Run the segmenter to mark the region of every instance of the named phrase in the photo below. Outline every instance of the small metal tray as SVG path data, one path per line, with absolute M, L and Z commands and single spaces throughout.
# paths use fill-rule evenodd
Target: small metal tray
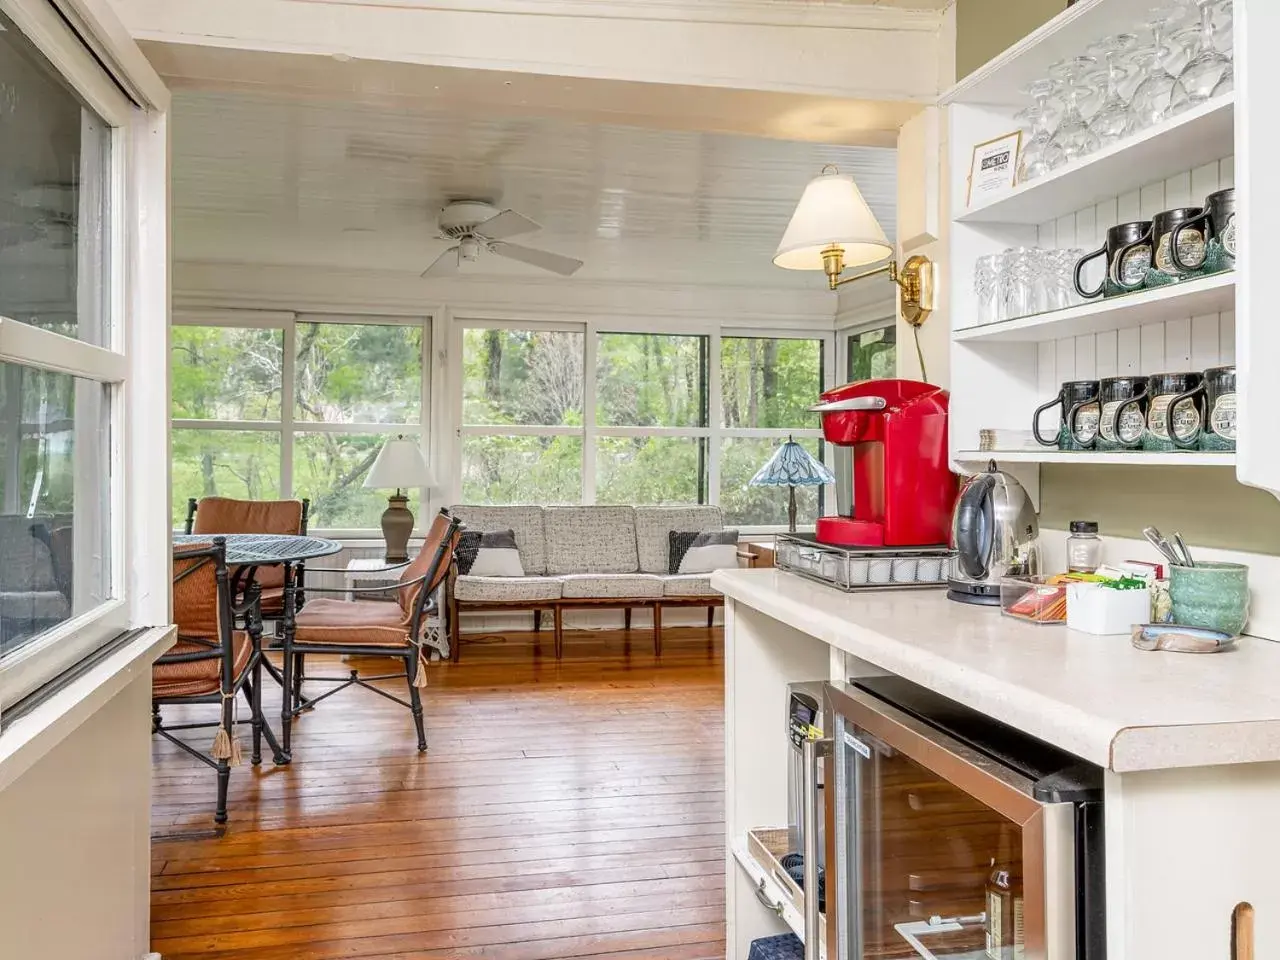
M 777 536 L 775 565 L 779 568 L 830 585 L 847 592 L 910 587 L 945 587 L 952 568 L 955 552 L 947 547 L 896 548 L 845 548 L 819 543 L 812 535 L 786 534 Z

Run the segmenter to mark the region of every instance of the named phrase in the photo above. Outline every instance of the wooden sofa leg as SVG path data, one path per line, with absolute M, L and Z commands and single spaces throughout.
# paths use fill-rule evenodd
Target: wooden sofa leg
M 630 632 L 632 625 L 632 608 L 627 606 L 624 610 L 624 630 Z
M 540 632 L 541 627 L 542 613 L 542 609 L 534 609 L 533 614 L 533 628 L 534 632 Z
M 455 662 L 460 661 L 461 643 L 460 616 L 458 600 L 451 596 L 448 606 L 448 620 L 445 626 L 450 643 L 450 659 Z
M 660 657 L 662 650 L 662 607 L 660 603 L 654 603 L 653 608 L 653 631 L 654 649 L 655 657 Z
M 716 607 L 707 607 L 707 627 L 710 628 L 714 626 L 715 611 Z
M 562 659 L 563 649 L 563 612 L 561 607 L 557 604 L 553 609 L 554 625 L 554 633 L 555 655 L 557 660 Z

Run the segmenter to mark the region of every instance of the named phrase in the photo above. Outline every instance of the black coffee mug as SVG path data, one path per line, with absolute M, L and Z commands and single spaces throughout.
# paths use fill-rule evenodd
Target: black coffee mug
M 1042 445 L 1056 447 L 1061 450 L 1092 450 L 1097 437 L 1100 416 L 1099 397 L 1099 380 L 1064 382 L 1057 396 L 1036 409 L 1033 418 L 1033 432 L 1036 439 Z M 1056 437 L 1047 441 L 1040 433 L 1039 424 L 1042 413 L 1054 407 L 1059 406 L 1061 417 L 1061 426 Z
M 1172 279 L 1176 279 L 1191 271 L 1180 269 L 1174 262 L 1172 256 L 1172 234 L 1176 228 L 1202 216 L 1204 210 L 1200 207 L 1184 207 L 1165 211 L 1153 217 L 1148 235 L 1128 248 L 1136 249 L 1145 243 L 1152 252 L 1152 264 L 1157 271 Z M 1189 226 L 1182 236 L 1183 247 L 1180 251 L 1187 262 L 1203 261 L 1206 251 L 1206 243 L 1203 230 Z M 1138 289 L 1142 284 L 1132 285 L 1124 282 L 1122 277 L 1119 282 L 1123 289 L 1130 291 Z M 1120 257 L 1125 256 L 1126 250 L 1121 250 Z
M 1096 449 L 1112 451 L 1140 448 L 1146 422 L 1147 406 L 1147 378 L 1143 376 L 1120 376 L 1101 380 L 1099 391 L 1101 409 Z
M 1166 430 L 1174 444 L 1181 449 L 1196 449 L 1227 452 L 1235 450 L 1237 426 L 1236 371 L 1234 365 L 1207 369 L 1200 383 L 1186 392 L 1175 397 L 1166 414 Z M 1204 415 L 1198 419 L 1189 434 L 1174 430 L 1172 422 L 1175 410 L 1182 401 L 1194 398 L 1203 393 Z M 1185 412 L 1181 419 L 1190 421 Z
M 1201 372 L 1175 372 L 1150 375 L 1148 379 L 1148 404 L 1147 427 L 1143 435 L 1143 449 L 1148 451 L 1171 452 L 1180 448 L 1174 438 L 1186 441 L 1194 439 L 1204 419 L 1205 401 L 1203 394 L 1196 390 L 1204 380 Z
M 1226 269 L 1234 264 L 1237 246 L 1235 189 L 1231 188 L 1210 194 L 1206 199 L 1203 211 L 1199 216 L 1183 222 L 1173 229 L 1170 247 L 1170 255 L 1174 265 L 1181 271 L 1192 272 L 1205 266 L 1210 241 L 1217 240 L 1229 262 L 1220 265 Z M 1194 238 L 1188 238 L 1184 231 L 1196 228 L 1202 234 L 1199 257 L 1183 258 L 1183 250 L 1194 253 L 1197 248 Z
M 1077 293 L 1085 299 L 1093 299 L 1101 295 L 1112 296 L 1140 287 L 1145 280 L 1151 261 L 1151 249 L 1149 243 L 1144 247 L 1141 240 L 1150 233 L 1151 221 L 1136 221 L 1111 227 L 1107 232 L 1103 246 L 1080 259 L 1075 266 L 1074 283 Z M 1091 260 L 1106 255 L 1106 277 L 1096 290 L 1090 291 L 1084 288 L 1082 278 L 1083 269 Z

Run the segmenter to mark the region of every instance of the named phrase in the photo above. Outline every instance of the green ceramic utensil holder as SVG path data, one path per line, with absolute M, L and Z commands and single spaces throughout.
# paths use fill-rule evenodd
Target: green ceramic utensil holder
M 1191 567 L 1172 565 L 1170 575 L 1170 589 L 1173 623 L 1220 630 L 1236 635 L 1241 633 L 1248 620 L 1249 604 L 1248 567 L 1242 564 L 1205 562 Z

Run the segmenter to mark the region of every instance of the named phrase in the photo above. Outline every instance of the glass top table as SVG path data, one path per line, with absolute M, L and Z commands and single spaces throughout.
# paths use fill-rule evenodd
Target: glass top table
M 223 537 L 226 542 L 226 560 L 229 565 L 262 566 L 291 563 L 332 555 L 340 551 L 343 546 L 338 542 L 330 539 L 300 535 L 247 533 L 231 534 L 204 533 L 200 534 L 175 534 L 172 539 L 175 546 L 211 542 L 214 537 Z

